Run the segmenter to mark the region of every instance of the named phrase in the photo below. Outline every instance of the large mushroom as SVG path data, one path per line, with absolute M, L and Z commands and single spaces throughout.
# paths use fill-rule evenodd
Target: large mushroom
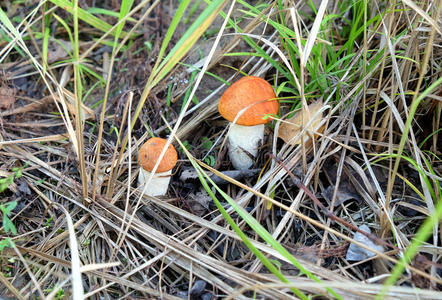
M 240 79 L 230 86 L 223 94 L 220 99 L 218 107 L 220 114 L 226 119 L 231 122 L 228 135 L 229 156 L 234 168 L 240 170 L 249 169 L 253 164 L 258 152 L 258 147 L 261 145 L 264 138 L 264 125 L 268 122 L 270 118 L 263 118 L 267 115 L 272 114 L 277 114 L 279 109 L 279 104 L 272 86 L 262 78 L 254 76 L 248 76 Z
M 161 196 L 167 193 L 171 173 L 177 162 L 177 153 L 175 149 L 172 145 L 169 145 L 153 177 L 147 186 L 145 186 L 151 175 L 151 173 L 158 160 L 161 153 L 167 141 L 165 139 L 154 137 L 145 142 L 140 149 L 138 158 L 138 162 L 140 166 L 140 170 L 138 178 L 138 186 L 141 191 L 144 191 L 144 194 L 150 196 Z

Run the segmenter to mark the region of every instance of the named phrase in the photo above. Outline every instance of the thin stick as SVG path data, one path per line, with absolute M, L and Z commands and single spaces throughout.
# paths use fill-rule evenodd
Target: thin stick
M 390 247 L 391 248 L 400 251 L 400 249 L 395 246 L 390 244 L 379 238 L 375 235 L 364 231 L 344 220 L 338 217 L 328 210 L 317 198 L 302 182 L 302 181 L 295 176 L 280 159 L 273 154 L 269 153 L 268 155 L 271 157 L 286 170 L 287 174 L 291 177 L 292 181 L 310 197 L 313 201 L 324 213 L 326 217 L 332 220 L 340 223 L 352 230 L 359 232 L 367 237 L 375 243 Z
M 340 223 L 347 227 L 364 235 L 375 243 L 392 248 L 396 252 L 403 252 L 403 250 L 385 241 L 373 234 L 364 231 L 344 220 L 338 217 L 328 210 L 317 198 L 287 167 L 281 160 L 281 159 L 270 153 L 268 155 L 271 157 L 286 170 L 287 174 L 291 177 L 292 181 L 309 196 L 320 209 L 324 212 L 325 216 L 332 220 Z M 428 263 L 426 264 L 430 265 L 435 266 L 442 269 L 442 265 L 427 259 L 425 256 L 419 254 L 415 257 L 422 262 Z

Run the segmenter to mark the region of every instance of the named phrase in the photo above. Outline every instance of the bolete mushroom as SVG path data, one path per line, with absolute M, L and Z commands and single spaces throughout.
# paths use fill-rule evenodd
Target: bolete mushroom
M 167 141 L 165 139 L 154 137 L 145 142 L 140 149 L 138 158 L 138 162 L 140 166 L 140 170 L 138 178 L 138 186 L 145 195 L 152 196 L 161 196 L 167 193 L 171 173 L 177 162 L 177 153 L 175 149 L 172 145 L 169 145 L 156 171 L 148 185 L 145 186 L 151 175 L 151 173 L 158 160 L 161 153 Z
M 264 124 L 269 123 L 269 118 L 263 118 L 267 115 L 272 114 L 277 114 L 279 109 L 279 104 L 272 86 L 262 78 L 254 76 L 248 76 L 240 79 L 233 84 L 224 92 L 219 101 L 218 108 L 221 115 L 226 119 L 231 122 L 228 135 L 228 153 L 233 166 L 238 170 L 249 169 L 253 164 L 258 152 L 258 147 L 261 145 L 264 138 Z

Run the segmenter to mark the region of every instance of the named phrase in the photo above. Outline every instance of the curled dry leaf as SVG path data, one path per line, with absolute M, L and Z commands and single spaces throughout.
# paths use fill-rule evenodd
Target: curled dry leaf
M 350 182 L 344 181 L 339 184 L 339 188 L 337 193 L 336 195 L 336 199 L 334 203 L 334 207 L 336 207 L 349 200 L 355 199 L 360 204 L 362 200 L 356 190 Z M 336 187 L 335 185 L 330 185 L 322 192 L 322 196 L 328 200 L 331 203 Z
M 204 291 L 207 285 L 207 282 L 203 280 L 196 280 L 191 290 L 190 291 L 190 295 L 194 296 L 193 297 L 201 295 Z
M 13 105 L 15 102 L 15 93 L 14 89 L 7 87 L 0 87 L 0 108 L 6 110 L 10 109 Z
M 351 261 L 360 261 L 365 260 L 376 255 L 375 253 L 351 243 L 348 249 L 346 256 L 346 260 Z M 383 246 L 376 244 L 366 236 L 359 232 L 355 232 L 353 239 L 367 246 L 372 249 L 376 250 L 379 252 L 383 252 Z M 367 225 L 363 224 L 358 228 L 365 232 L 372 233 L 370 229 Z
M 316 113 L 322 108 L 323 104 L 321 100 L 315 102 L 308 105 L 308 109 L 302 109 L 293 116 L 282 123 L 279 128 L 278 137 L 285 141 L 287 143 L 292 145 L 301 143 L 300 133 L 313 118 L 315 118 L 311 123 L 307 130 L 303 133 L 304 139 L 305 143 L 310 135 L 308 131 L 312 132 L 313 131 L 317 132 L 322 133 L 325 127 L 323 126 L 315 131 L 315 128 L 317 128 L 322 119 L 322 112 L 315 117 Z

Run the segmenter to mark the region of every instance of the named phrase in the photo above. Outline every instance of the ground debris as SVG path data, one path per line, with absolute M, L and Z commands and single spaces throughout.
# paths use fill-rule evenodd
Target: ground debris
M 0 109 L 8 110 L 12 108 L 15 102 L 15 90 L 6 86 L 2 86 L 1 82 L 0 85 Z
M 201 295 L 204 291 L 207 285 L 206 281 L 202 280 L 196 280 L 192 287 L 190 291 L 190 295 L 193 296 L 197 296 Z
M 250 177 L 254 176 L 259 173 L 262 169 L 249 169 L 247 170 L 230 170 L 220 172 L 222 173 L 226 176 L 236 180 L 240 180 L 245 177 Z M 189 168 L 182 171 L 180 176 L 180 180 L 184 182 L 186 182 L 190 180 L 194 180 L 198 179 L 198 175 L 195 169 L 191 168 Z M 213 180 L 215 184 L 226 184 L 229 182 L 228 181 L 216 175 L 209 172 L 207 172 L 212 180 Z
M 346 259 L 350 261 L 361 261 L 367 259 L 376 255 L 375 253 L 360 247 L 352 243 L 351 243 L 349 247 L 346 255 Z M 383 247 L 376 244 L 366 236 L 359 232 L 356 232 L 353 238 L 357 241 L 371 248 L 380 252 L 383 252 Z M 370 234 L 371 232 L 370 228 L 364 224 L 358 227 L 365 232 Z
M 322 112 L 318 113 L 323 106 L 322 100 L 319 100 L 310 104 L 307 108 L 299 110 L 295 115 L 288 119 L 280 125 L 278 133 L 278 137 L 285 141 L 287 143 L 292 145 L 301 143 L 301 139 L 299 135 L 304 128 L 310 123 L 304 135 L 310 136 L 313 132 L 317 132 L 321 133 L 324 129 L 323 127 L 316 129 L 322 120 Z M 304 143 L 307 139 L 307 137 L 303 137 Z M 317 136 L 316 134 L 313 136 Z
M 352 199 L 357 200 L 358 203 L 361 203 L 362 200 L 356 192 L 353 186 L 348 182 L 341 182 L 339 186 L 339 188 L 336 195 L 336 199 L 334 203 L 334 207 L 336 207 L 345 202 Z M 322 193 L 322 196 L 326 199 L 331 203 L 332 201 L 333 196 L 335 188 L 335 186 L 331 185 L 325 189 Z

